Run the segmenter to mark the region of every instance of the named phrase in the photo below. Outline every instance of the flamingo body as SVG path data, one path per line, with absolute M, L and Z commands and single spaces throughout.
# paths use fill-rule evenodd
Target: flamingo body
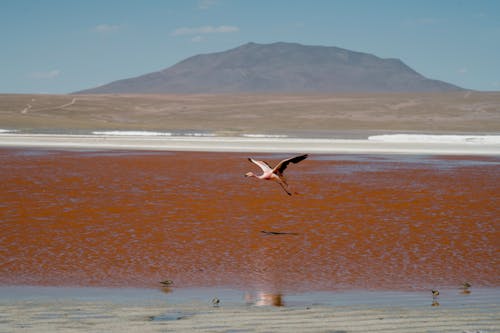
M 307 158 L 308 154 L 301 155 L 282 160 L 273 168 L 266 162 L 249 158 L 247 159 L 253 163 L 260 167 L 263 173 L 261 175 L 257 175 L 252 172 L 249 172 L 244 175 L 247 177 L 254 177 L 258 179 L 265 180 L 271 180 L 277 182 L 283 189 L 288 195 L 292 195 L 288 190 L 288 184 L 285 177 L 284 177 L 283 173 L 290 163 L 294 163 L 295 164 Z

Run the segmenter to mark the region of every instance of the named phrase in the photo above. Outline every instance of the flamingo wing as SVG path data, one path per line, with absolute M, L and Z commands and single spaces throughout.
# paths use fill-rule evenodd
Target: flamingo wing
M 308 157 L 308 154 L 304 154 L 302 155 L 301 155 L 293 157 L 283 160 L 277 164 L 273 170 L 273 172 L 277 173 L 278 174 L 282 174 L 287 167 L 289 163 L 293 163 L 295 164 L 300 162 Z
M 272 169 L 266 162 L 258 160 L 255 160 L 251 158 L 248 158 L 249 161 L 255 164 L 261 168 L 264 173 L 271 171 L 272 171 Z

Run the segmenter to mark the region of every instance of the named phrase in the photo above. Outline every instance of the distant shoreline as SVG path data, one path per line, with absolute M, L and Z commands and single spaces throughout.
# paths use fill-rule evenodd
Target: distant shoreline
M 0 133 L 0 147 L 7 148 L 23 147 L 32 148 L 71 149 L 134 150 L 179 151 L 232 152 L 293 153 L 305 152 L 309 153 L 374 154 L 419 154 L 442 155 L 500 155 L 500 136 L 482 136 L 493 139 L 489 140 L 480 140 L 481 136 L 474 136 L 473 140 L 451 141 L 436 141 L 424 142 L 416 140 L 391 140 L 391 137 L 371 140 L 365 139 L 336 139 L 314 138 L 266 137 L 194 136 L 176 136 L 120 135 L 78 135 L 56 134 L 34 134 Z

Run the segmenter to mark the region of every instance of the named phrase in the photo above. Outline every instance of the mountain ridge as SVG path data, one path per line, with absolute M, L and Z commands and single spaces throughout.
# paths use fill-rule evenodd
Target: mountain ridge
M 465 89 L 443 81 L 426 78 L 397 58 L 381 58 L 372 54 L 348 50 L 333 46 L 312 46 L 295 43 L 279 42 L 268 44 L 260 44 L 251 42 L 225 51 L 194 55 L 164 69 L 131 78 L 122 79 L 97 87 L 75 92 L 79 94 L 132 93 L 260 93 L 264 92 L 283 93 L 315 92 L 319 93 L 382 92 L 435 92 L 458 91 Z

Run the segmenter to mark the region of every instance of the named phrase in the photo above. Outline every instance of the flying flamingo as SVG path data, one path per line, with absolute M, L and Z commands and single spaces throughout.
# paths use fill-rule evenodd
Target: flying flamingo
M 252 172 L 245 173 L 245 177 L 254 177 L 263 180 L 272 180 L 277 182 L 283 189 L 288 195 L 292 195 L 288 190 L 288 185 L 285 178 L 283 174 L 289 163 L 293 163 L 295 164 L 307 158 L 308 154 L 301 155 L 282 160 L 273 168 L 267 163 L 265 161 L 255 160 L 251 158 L 248 158 L 249 161 L 255 164 L 261 168 L 263 172 L 262 175 L 256 175 Z

